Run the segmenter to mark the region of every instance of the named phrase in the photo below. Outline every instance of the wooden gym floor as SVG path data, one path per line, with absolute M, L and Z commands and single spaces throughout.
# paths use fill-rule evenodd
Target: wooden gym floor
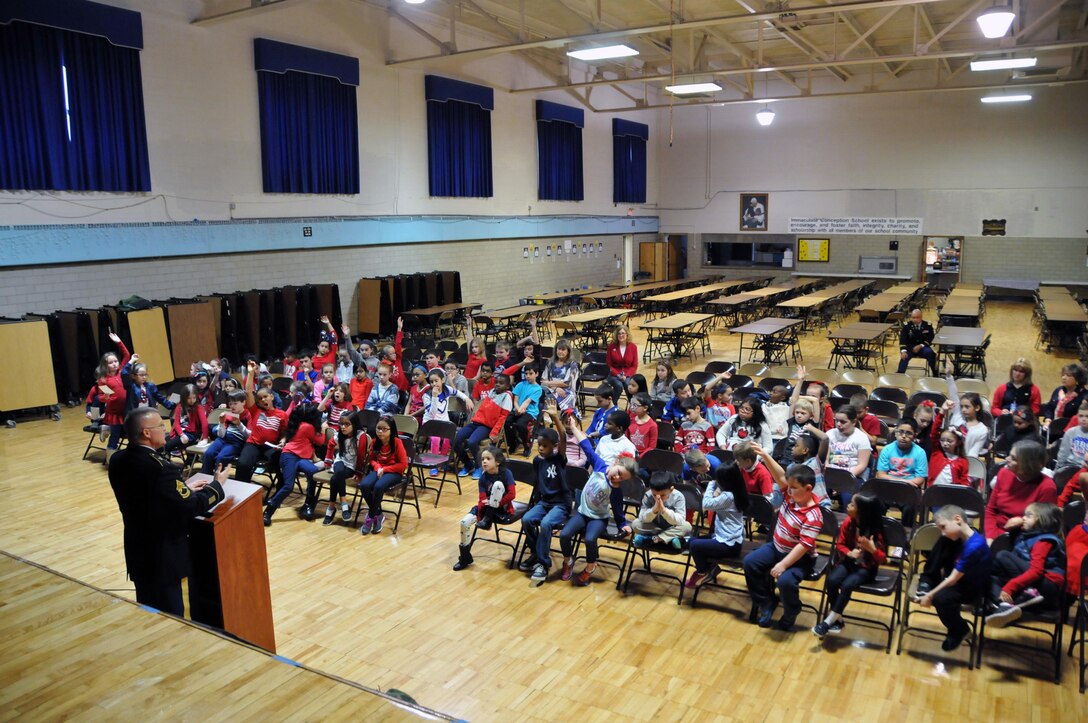
M 475 499 L 469 480 L 461 496 L 448 486 L 436 510 L 433 493 L 422 495 L 423 520 L 408 511 L 398 533 L 364 537 L 345 526 L 300 521 L 293 511 L 301 502 L 293 496 L 267 531 L 271 585 L 279 654 L 374 689 L 400 688 L 425 706 L 469 720 L 654 719 L 775 721 L 799 719 L 1001 720 L 1084 720 L 1088 701 L 1077 692 L 1075 667 L 1067 660 L 1061 686 L 1050 683 L 1047 659 L 991 646 L 981 670 L 966 669 L 966 649 L 946 656 L 934 641 L 908 637 L 902 656 L 884 654 L 880 630 L 853 623 L 821 646 L 807 630 L 814 622 L 811 612 L 800 616 L 801 631 L 790 635 L 762 630 L 744 620 L 749 604 L 745 596 L 706 596 L 722 610 L 676 605 L 676 588 L 637 576 L 627 597 L 614 590 L 616 571 L 603 565 L 589 589 L 553 581 L 535 590 L 524 575 L 506 569 L 507 549 L 481 542 L 475 546 L 476 565 L 458 574 L 449 569 L 456 558 L 458 521 Z M 81 408 L 64 409 L 60 423 L 35 418 L 0 432 L 1 549 L 131 599 L 135 595 L 125 576 L 120 517 L 102 465 L 80 460 L 86 441 Z M 994 335 L 990 352 L 991 386 L 1001 382 L 1016 357 L 1029 357 L 1045 397 L 1057 383 L 1060 367 L 1074 357 L 1036 351 L 1028 303 L 990 302 L 983 325 Z M 74 681 L 87 718 L 138 678 L 123 666 L 105 666 L 101 673 Z M 270 676 L 261 702 L 287 719 L 324 716 L 320 691 L 281 690 Z M 197 665 L 221 640 L 177 643 L 157 624 L 143 633 L 161 636 L 161 653 L 175 670 Z M 822 329 L 803 338 L 802 347 L 809 367 L 825 366 L 830 349 Z M 189 701 L 132 699 L 154 717 L 187 717 Z M 717 331 L 710 358 L 737 360 L 737 338 Z M 210 717 L 227 710 L 249 717 L 248 700 L 226 692 L 222 709 L 209 705 Z M 70 694 L 55 682 L 34 692 L 39 706 Z M 31 671 L 5 666 L 1 674 L 5 695 Z M 36 624 L 68 628 L 72 623 L 61 615 L 41 617 Z M 118 636 L 116 648 L 146 643 L 146 638 Z M 73 711 L 57 702 L 46 718 Z M 4 598 L 13 595 L 13 585 L 4 579 Z M 678 370 L 701 369 L 707 358 Z

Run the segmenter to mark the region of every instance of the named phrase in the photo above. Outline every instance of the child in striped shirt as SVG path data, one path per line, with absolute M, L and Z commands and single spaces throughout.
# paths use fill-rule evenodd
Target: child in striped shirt
M 747 555 L 743 562 L 747 586 L 753 603 L 748 619 L 763 628 L 774 626 L 781 631 L 792 632 L 796 618 L 801 609 L 799 584 L 812 570 L 816 557 L 815 542 L 823 523 L 823 514 L 813 494 L 815 475 L 810 467 L 794 464 L 785 473 L 769 456 L 765 458 L 772 467 L 772 472 L 784 490 L 786 498 L 781 507 L 772 540 Z M 774 613 L 779 601 L 779 593 L 783 604 L 783 615 L 777 623 L 773 622 Z

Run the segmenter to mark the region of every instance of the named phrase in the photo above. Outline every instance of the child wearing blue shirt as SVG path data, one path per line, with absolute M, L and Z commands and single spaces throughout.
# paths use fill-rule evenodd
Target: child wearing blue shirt
M 530 427 L 540 414 L 540 401 L 543 389 L 538 382 L 538 369 L 535 363 L 526 363 L 521 366 L 524 379 L 513 388 L 514 408 L 510 413 L 505 425 L 505 433 L 509 454 L 516 454 L 520 445 L 524 444 L 531 449 Z
M 632 478 L 638 474 L 638 464 L 633 456 L 620 456 L 611 466 L 598 456 L 583 431 L 568 418 L 568 434 L 574 437 L 590 462 L 593 471 L 579 496 L 575 510 L 560 533 L 560 544 L 564 558 L 563 574 L 567 575 L 574 561 L 573 554 L 573 538 L 581 532 L 585 546 L 587 565 L 581 572 L 571 578 L 572 584 L 579 586 L 587 586 L 597 565 L 598 553 L 597 540 L 606 529 L 609 515 L 613 517 L 619 530 L 625 535 L 631 534 L 632 529 L 624 515 L 621 485 L 624 480 Z M 540 564 L 533 572 L 533 583 L 539 585 L 546 579 L 546 569 Z
M 917 431 L 917 426 L 913 418 L 904 418 L 898 421 L 894 434 L 895 443 L 885 445 L 878 457 L 876 478 L 906 482 L 920 489 L 924 486 L 928 476 L 928 461 L 924 450 L 914 442 Z M 913 526 L 914 510 L 912 506 L 904 506 L 902 512 L 904 525 Z

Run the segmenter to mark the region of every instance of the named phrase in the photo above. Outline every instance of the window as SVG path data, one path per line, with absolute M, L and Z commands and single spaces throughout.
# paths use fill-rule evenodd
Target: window
M 356 89 L 359 83 L 359 64 L 356 58 L 258 38 L 254 42 L 260 113 L 263 189 L 267 193 L 335 194 L 358 194 L 360 189 L 357 104 Z
M 493 197 L 491 131 L 490 114 L 494 107 L 493 92 L 491 88 L 428 74 L 425 78 L 425 90 L 427 110 L 429 180 L 430 195 L 440 197 Z
M 53 190 L 131 192 L 151 190 L 139 54 L 143 45 L 141 14 L 82 0 L 24 0 L 5 3 L 0 15 L 0 150 L 0 188 L 15 190 Z
M 767 237 L 762 235 L 758 237 L 730 234 L 702 234 L 703 249 L 703 266 L 777 267 L 782 268 L 784 259 L 789 262 L 787 267 L 793 267 L 793 236 L 777 236 Z
M 584 126 L 584 112 L 580 109 L 538 99 L 536 107 L 538 145 L 538 197 L 542 200 L 557 200 L 580 201 L 584 199 L 583 178 L 582 130 Z
M 648 125 L 613 118 L 613 178 L 614 182 L 613 201 L 617 203 L 644 203 L 646 199 L 646 143 L 648 139 Z

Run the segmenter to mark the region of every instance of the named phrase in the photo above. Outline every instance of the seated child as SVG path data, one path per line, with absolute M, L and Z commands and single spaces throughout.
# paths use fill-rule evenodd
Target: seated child
M 747 587 L 752 601 L 749 619 L 765 629 L 774 625 L 779 630 L 791 632 L 801 608 L 799 585 L 812 570 L 816 557 L 815 542 L 823 523 L 823 515 L 812 493 L 815 476 L 810 468 L 794 464 L 785 471 L 787 498 L 781 507 L 772 539 L 746 556 L 743 563 Z M 772 619 L 780 598 L 775 593 L 776 585 L 783 604 L 783 615 L 776 625 Z
M 715 472 L 723 463 L 716 457 L 707 455 L 698 449 L 689 449 L 684 454 L 684 465 L 682 477 L 685 482 L 693 482 L 702 488 L 711 480 Z
M 895 442 L 884 446 L 878 458 L 875 478 L 905 482 L 921 490 L 925 485 L 928 474 L 928 464 L 925 453 L 914 441 L 916 427 L 913 418 L 903 418 L 897 423 L 895 431 Z M 901 510 L 903 525 L 913 526 L 915 511 L 911 505 L 904 505 Z
M 963 439 L 958 429 L 949 428 L 942 430 L 933 424 L 934 442 L 932 446 L 933 450 L 930 458 L 928 470 L 928 479 L 930 484 L 953 484 L 967 486 L 972 486 L 969 476 L 969 463 L 963 453 Z
M 597 406 L 588 426 L 585 431 L 587 438 L 595 445 L 604 432 L 604 428 L 607 417 L 615 407 L 614 402 L 614 389 L 609 383 L 603 383 L 595 390 L 594 395 Z
M 697 449 L 706 453 L 716 448 L 715 431 L 712 425 L 702 417 L 700 405 L 696 398 L 687 398 L 682 401 L 680 406 L 684 414 L 684 418 L 674 444 L 674 451 L 682 454 L 688 449 Z
M 381 364 L 378 369 L 378 380 L 371 391 L 364 409 L 377 411 L 384 415 L 392 415 L 400 412 L 400 390 L 391 380 L 391 368 L 385 364 Z
M 539 564 L 543 569 L 543 578 L 547 578 L 551 563 L 550 551 L 553 531 L 564 527 L 570 516 L 573 495 L 566 482 L 565 471 L 567 461 L 564 453 L 567 437 L 564 430 L 564 424 L 556 408 L 552 407 L 545 410 L 555 426 L 554 428 L 541 428 L 537 434 L 537 455 L 533 460 L 536 483 L 534 489 L 535 504 L 522 516 L 522 529 L 526 537 L 525 548 L 531 552 L 518 566 L 523 572 L 532 572 Z M 571 576 L 570 565 L 564 564 L 562 580 L 569 580 Z
M 690 384 L 684 379 L 675 379 L 672 385 L 673 396 L 666 404 L 661 417 L 662 421 L 670 422 L 678 428 L 683 420 L 684 416 L 681 404 L 683 400 L 694 396 L 693 390 Z
M 917 602 L 924 607 L 934 606 L 948 633 L 941 646 L 943 651 L 950 652 L 959 647 L 970 632 L 970 627 L 961 616 L 962 606 L 988 594 L 990 585 L 991 563 L 990 551 L 984 536 L 971 528 L 963 509 L 954 505 L 946 505 L 936 511 L 934 519 L 942 535 L 934 546 L 926 562 L 917 587 Z
M 205 410 L 198 402 L 198 393 L 195 385 L 189 384 L 184 386 L 180 396 L 181 400 L 173 411 L 171 432 L 165 444 L 165 450 L 170 453 L 180 450 L 189 445 L 204 441 L 208 438 L 208 428 Z
M 459 392 L 467 397 L 469 394 L 468 380 L 462 375 L 456 362 L 447 360 L 443 366 L 447 384 Z
M 637 454 L 637 448 L 625 434 L 630 426 L 630 417 L 627 412 L 613 408 L 608 415 L 604 424 L 603 433 L 596 445 L 596 453 L 606 464 L 611 465 L 621 456 L 625 455 L 634 458 Z
M 225 465 L 237 459 L 250 433 L 249 427 L 251 423 L 250 414 L 246 409 L 246 393 L 240 390 L 233 390 L 228 394 L 228 410 L 220 416 L 216 431 L 217 438 L 208 446 L 203 455 L 201 472 L 212 475 L 219 465 Z
M 522 443 L 530 448 L 526 450 L 527 455 L 531 450 L 530 429 L 540 413 L 543 388 L 538 382 L 539 369 L 534 361 L 522 365 L 523 380 L 518 382 L 513 390 L 514 406 L 505 424 L 507 447 L 511 455 L 516 454 Z
M 1002 550 L 994 556 L 991 572 L 992 591 L 986 624 L 1001 628 L 1020 618 L 1023 608 L 1036 605 L 1040 608 L 1051 610 L 1058 608 L 1066 582 L 1066 551 L 1061 537 L 1062 525 L 1062 512 L 1056 505 L 1033 501 L 1025 510 L 1020 534 L 1016 539 L 1012 550 Z
M 693 526 L 687 521 L 686 501 L 682 492 L 676 490 L 674 476 L 666 471 L 658 470 L 651 475 L 649 487 L 642 499 L 640 512 L 632 524 L 635 534 L 631 543 L 636 547 L 645 547 L 653 543 L 660 544 L 667 544 L 678 550 L 682 549 L 684 538 L 690 536 Z
M 481 401 L 495 386 L 495 378 L 492 365 L 488 362 L 484 361 L 478 368 L 474 383 L 471 392 L 471 398 L 477 402 Z
M 790 391 L 788 387 L 781 385 L 776 385 L 771 390 L 768 401 L 762 404 L 765 420 L 769 428 L 772 442 L 776 442 L 788 436 L 791 416 L 791 406 L 788 400 Z
M 497 374 L 495 378 L 495 387 L 488 393 L 477 407 L 469 423 L 457 431 L 453 446 L 454 450 L 462 464 L 457 476 L 470 476 L 478 480 L 482 472 L 476 465 L 479 447 L 484 439 L 489 439 L 492 446 L 497 444 L 508 416 L 513 407 L 513 397 L 510 391 L 510 378 L 504 374 Z
M 332 471 L 329 487 L 329 501 L 323 523 L 326 527 L 334 523 L 337 500 L 341 499 L 341 517 L 344 522 L 351 522 L 351 512 L 349 504 L 344 499 L 346 492 L 346 482 L 349 477 L 359 480 L 366 471 L 366 467 L 369 457 L 371 441 L 361 420 L 358 412 L 349 412 L 340 416 L 338 433 L 329 440 L 325 456 L 325 467 Z
M 638 475 L 638 465 L 633 456 L 621 456 L 611 466 L 597 455 L 588 439 L 569 417 L 567 433 L 575 438 L 590 461 L 593 471 L 580 495 L 576 509 L 560 534 L 560 545 L 564 559 L 563 574 L 568 576 L 573 562 L 573 542 L 576 535 L 581 534 L 585 548 L 587 564 L 581 572 L 571 578 L 572 584 L 576 586 L 588 585 L 597 566 L 598 552 L 597 541 L 607 528 L 607 521 L 611 514 L 621 535 L 631 534 L 632 529 L 625 519 L 621 483 Z M 545 581 L 547 572 L 542 563 L 533 568 L 532 583 L 538 586 Z
M 648 451 L 657 447 L 658 429 L 657 422 L 649 416 L 649 409 L 651 401 L 648 393 L 643 392 L 635 395 L 630 401 L 629 412 L 634 416 L 627 431 L 627 435 L 636 449 L 637 456 L 641 458 Z
M 353 376 L 349 383 L 350 403 L 352 408 L 356 410 L 366 409 L 366 405 L 374 386 L 373 382 L 367 372 L 367 367 L 361 364 L 354 367 Z
M 471 552 L 474 525 L 483 531 L 489 529 L 493 523 L 506 524 L 513 520 L 514 511 L 513 502 L 516 496 L 515 482 L 512 473 L 506 466 L 506 458 L 497 447 L 481 448 L 479 463 L 482 472 L 478 484 L 479 495 L 477 504 L 470 510 L 460 522 L 459 558 L 453 567 L 454 572 L 468 568 L 474 561 Z
M 714 512 L 714 526 L 711 536 L 690 539 L 689 550 L 696 570 L 684 584 L 690 589 L 715 579 L 718 569 L 711 560 L 737 557 L 741 550 L 744 537 L 743 514 L 748 507 L 748 495 L 745 481 L 736 464 L 731 463 L 718 466 L 708 484 L 702 500 L 703 511 Z
M 828 573 L 827 588 L 828 598 L 831 602 L 830 611 L 825 619 L 817 623 L 812 629 L 813 634 L 822 640 L 829 632 L 840 633 L 844 626 L 843 613 L 851 598 L 853 592 L 860 586 L 875 579 L 880 566 L 886 561 L 886 546 L 883 523 L 883 506 L 879 499 L 869 494 L 858 494 L 853 496 L 847 506 L 847 518 L 843 521 L 835 544 L 838 560 Z
M 881 428 L 880 419 L 869 412 L 868 397 L 862 393 L 858 393 L 851 396 L 849 403 L 857 412 L 857 426 L 868 438 L 871 446 L 875 449 L 876 445 L 881 441 L 880 434 Z
M 773 449 L 773 444 L 770 434 L 770 430 L 763 416 L 762 406 L 750 399 L 746 399 L 737 406 L 737 413 L 726 422 L 716 433 L 716 444 L 720 449 L 731 450 L 739 443 L 745 441 L 753 441 L 768 449 Z
M 735 460 L 745 481 L 749 495 L 759 495 L 765 497 L 776 507 L 782 503 L 782 494 L 772 477 L 771 471 L 761 461 L 761 457 L 770 457 L 764 448 L 752 442 L 746 441 L 737 445 L 733 450 Z

